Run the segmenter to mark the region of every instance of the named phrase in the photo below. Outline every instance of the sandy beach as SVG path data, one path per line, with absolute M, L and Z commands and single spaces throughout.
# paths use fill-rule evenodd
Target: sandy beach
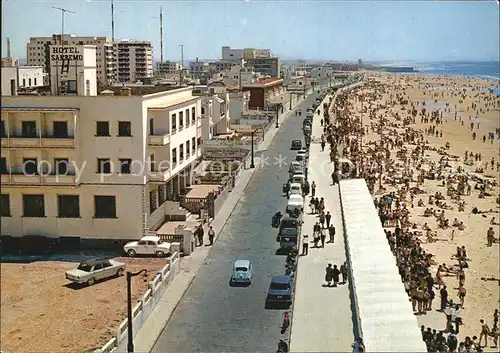
M 344 138 L 342 156 L 358 162 L 373 193 L 374 199 L 379 206 L 388 194 L 398 203 L 397 209 L 388 210 L 389 220 L 385 226 L 387 231 L 395 232 L 396 224 L 402 228 L 398 232 L 406 233 L 414 246 L 423 249 L 422 254 L 433 254 L 425 265 L 435 282 L 432 310 L 416 311 L 419 324 L 448 333 L 446 315 L 440 311 L 440 277 L 447 287 L 449 301 L 459 305 L 459 273 L 461 264 L 456 257 L 457 247 L 466 247 L 465 281 L 461 290 L 466 292 L 461 313 L 463 323 L 457 336 L 461 343 L 466 337 L 481 336 L 481 318 L 492 330 L 494 310 L 500 306 L 499 208 L 500 132 L 500 99 L 490 90 L 495 83 L 464 77 L 394 74 L 365 72 L 365 85 L 336 105 L 336 115 L 348 136 L 348 141 Z M 408 280 L 409 293 L 427 290 Z M 493 339 L 488 336 L 488 345 L 482 349 L 487 352 L 496 352 L 499 348 L 492 348 Z M 395 245 L 394 253 L 399 257 L 410 256 Z M 493 231 L 492 244 L 488 246 L 487 233 L 490 227 Z M 449 271 L 437 268 L 444 263 Z M 359 145 L 363 152 L 359 154 Z

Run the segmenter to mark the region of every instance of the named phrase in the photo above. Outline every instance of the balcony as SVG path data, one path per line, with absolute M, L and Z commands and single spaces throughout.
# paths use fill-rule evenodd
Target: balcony
M 44 175 L 42 176 L 44 185 L 79 185 L 79 181 L 76 176 L 77 175 L 66 175 L 62 174 L 60 175 Z
M 150 181 L 155 182 L 165 182 L 169 180 L 171 176 L 171 174 L 170 170 L 166 168 L 167 169 L 155 171 L 150 171 L 148 172 Z
M 165 133 L 163 134 L 153 135 L 149 135 L 148 140 L 149 138 L 149 145 L 152 146 L 165 146 L 169 144 L 170 142 L 170 133 Z
M 54 148 L 75 149 L 75 140 L 73 136 L 63 137 L 45 136 L 41 137 L 32 137 L 13 136 L 9 137 L 1 137 L 1 147 L 8 148 Z
M 31 175 L 15 172 L 11 174 L 1 174 L 1 183 L 5 185 L 55 185 L 74 186 L 79 185 L 76 175 L 72 175 L 68 174 L 66 175 L 62 174 L 58 175 L 54 174 L 35 174 Z

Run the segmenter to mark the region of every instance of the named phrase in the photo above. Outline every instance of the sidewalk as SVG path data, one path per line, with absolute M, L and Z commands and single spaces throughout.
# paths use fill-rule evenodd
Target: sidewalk
M 340 267 L 346 259 L 339 193 L 338 186 L 333 187 L 331 177 L 333 166 L 329 161 L 328 148 L 322 153 L 320 143 L 312 143 L 310 149 L 308 182 L 316 181 L 316 196 L 325 198 L 325 210 L 332 214 L 332 222 L 336 229 L 335 244 L 326 243 L 324 248 L 310 248 L 314 245 L 309 243 L 309 255 L 299 257 L 291 327 L 290 352 L 350 352 L 354 338 L 350 294 L 348 284 L 327 288 L 321 286 L 325 283 L 325 269 L 328 263 Z M 302 233 L 308 235 L 310 242 L 313 237 L 312 231 L 314 224 L 319 220 L 315 215 L 311 215 L 309 206 L 310 196 L 306 196 L 305 211 Z M 320 141 L 322 130 L 319 117 L 314 117 L 312 131 L 312 140 Z M 303 251 L 301 243 L 299 252 Z
M 189 256 L 182 258 L 180 272 L 167 287 L 154 310 L 137 333 L 134 339 L 134 348 L 135 352 L 148 353 L 150 352 L 180 301 L 194 279 L 199 268 L 203 263 L 209 254 L 211 247 L 208 246 L 196 247 L 194 252 Z M 256 168 L 243 170 L 238 182 L 227 199 L 216 217 L 212 220 L 211 224 L 216 234 L 216 239 L 225 225 L 243 194 L 254 173 L 258 168 L 260 159 L 256 157 L 255 162 Z M 123 353 L 127 352 L 127 341 L 125 338 L 113 353 Z M 208 236 L 206 231 L 205 234 L 204 244 L 208 244 Z

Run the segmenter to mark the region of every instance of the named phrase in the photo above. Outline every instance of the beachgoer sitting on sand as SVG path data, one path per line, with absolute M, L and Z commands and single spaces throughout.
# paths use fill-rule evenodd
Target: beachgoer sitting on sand
M 492 217 L 491 221 L 490 219 L 490 224 L 493 225 L 495 225 L 496 224 L 495 219 L 495 217 Z
M 452 225 L 453 227 L 457 227 L 461 224 L 460 223 L 457 218 L 455 218 Z
M 428 199 L 428 203 L 429 205 L 433 205 L 434 203 L 434 198 L 431 194 Z
M 425 206 L 423 200 L 421 199 L 419 199 L 417 203 L 417 207 L 423 207 Z
M 422 229 L 428 231 L 430 230 L 430 228 L 426 222 L 425 224 L 424 224 Z
M 458 211 L 460 212 L 464 212 L 465 210 L 465 202 L 460 202 L 458 207 Z
M 461 221 L 459 225 L 458 226 L 459 231 L 460 230 L 464 230 L 466 228 L 462 221 Z

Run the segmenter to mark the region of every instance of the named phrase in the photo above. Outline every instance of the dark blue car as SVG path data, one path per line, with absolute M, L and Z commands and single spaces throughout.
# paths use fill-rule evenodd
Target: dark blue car
M 291 277 L 287 275 L 273 276 L 272 278 L 266 300 L 266 308 L 275 307 L 281 307 L 288 308 L 292 305 L 293 291 L 293 282 Z

